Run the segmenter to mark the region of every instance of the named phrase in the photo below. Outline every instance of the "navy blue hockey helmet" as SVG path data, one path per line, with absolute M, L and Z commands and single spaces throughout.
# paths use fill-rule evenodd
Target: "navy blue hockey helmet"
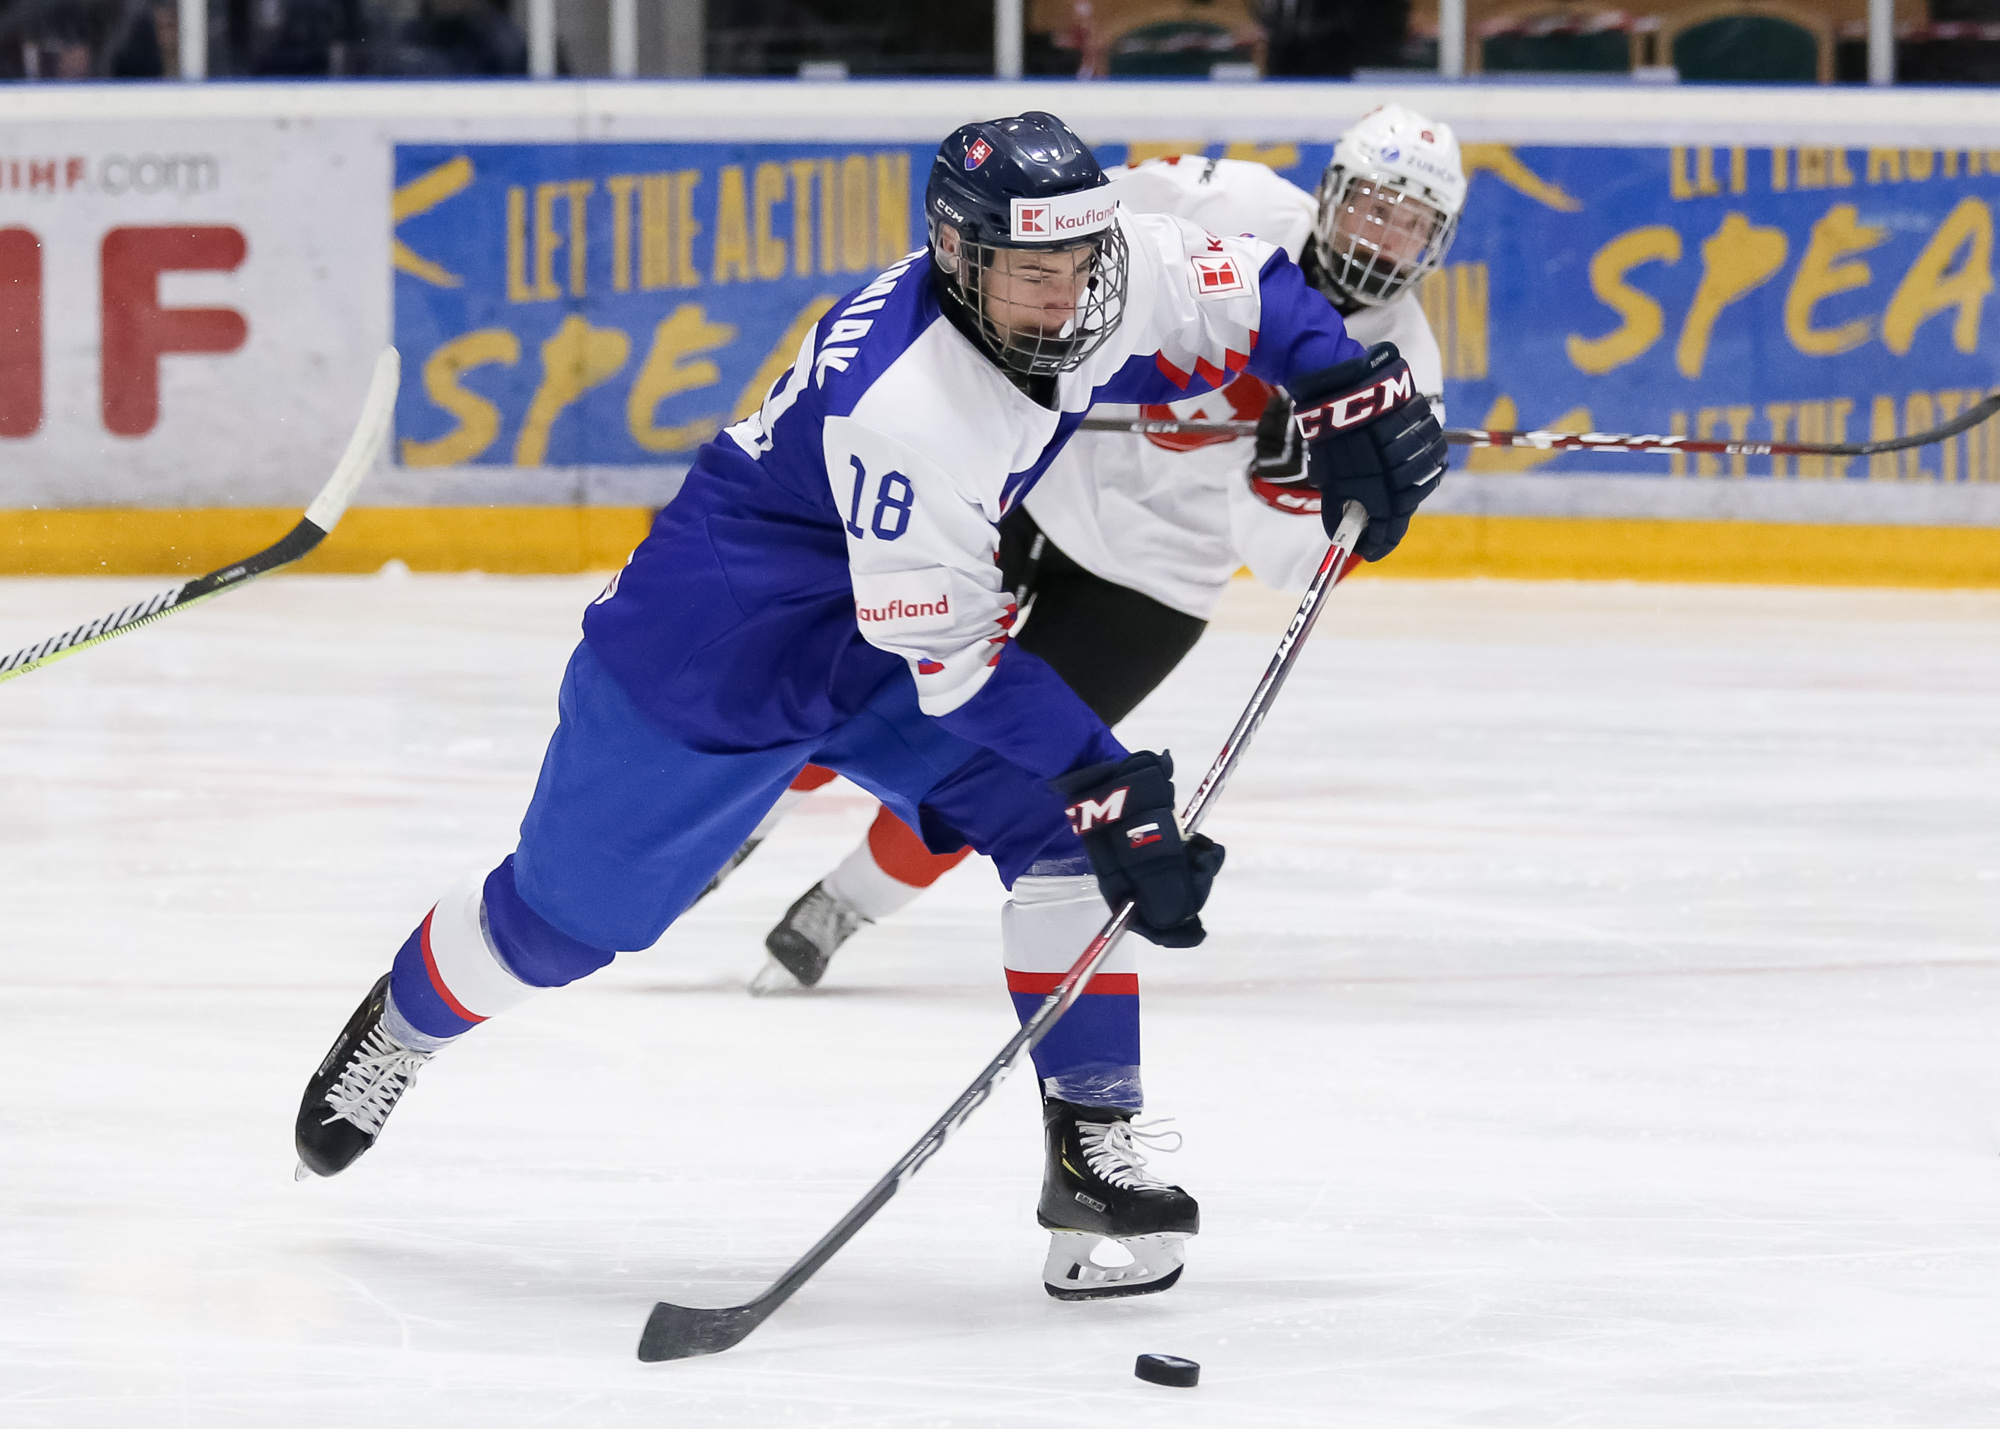
M 1023 375 L 1051 375 L 1077 368 L 1106 341 L 1123 316 L 1129 258 L 1109 181 L 1085 144 L 1056 116 L 1033 110 L 1018 116 L 965 125 L 943 141 L 932 168 L 925 197 L 932 259 L 943 299 L 962 311 L 997 364 Z

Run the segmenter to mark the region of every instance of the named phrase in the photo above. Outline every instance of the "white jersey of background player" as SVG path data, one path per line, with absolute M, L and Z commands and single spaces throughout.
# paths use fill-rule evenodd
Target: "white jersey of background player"
M 1089 571 L 1199 619 L 1209 619 L 1235 570 L 1246 564 L 1261 581 L 1284 590 L 1303 590 L 1327 546 L 1318 522 L 1261 501 L 1244 477 L 1251 441 L 1129 436 L 1123 433 L 1079 432 L 1026 502 L 1027 511 L 1055 544 Z M 1321 207 L 1314 197 L 1260 163 L 1192 157 L 1149 161 L 1118 176 L 1122 200 L 1133 211 L 1173 214 L 1216 233 L 1249 233 L 1285 249 L 1295 261 L 1304 261 Z M 1335 170 L 1411 173 L 1455 219 L 1466 191 L 1456 142 L 1448 128 L 1392 106 L 1376 111 L 1341 139 L 1328 176 Z M 1364 344 L 1393 341 L 1443 422 L 1443 375 L 1439 344 L 1424 315 L 1414 282 L 1405 280 L 1387 303 L 1340 302 L 1349 332 Z M 1240 377 L 1227 387 L 1144 413 L 1190 420 L 1256 420 L 1264 413 L 1269 387 Z M 1142 415 L 1138 407 L 1099 407 L 1093 416 Z
M 1248 374 L 1218 390 L 1153 408 L 1098 406 L 1093 415 L 1261 422 L 1258 439 L 1079 432 L 1001 531 L 1003 580 L 1031 606 L 1018 640 L 1051 664 L 1102 719 L 1114 724 L 1169 673 L 1195 642 L 1236 569 L 1246 564 L 1264 581 L 1282 589 L 1303 589 L 1326 551 L 1315 502 L 1295 484 L 1300 463 L 1287 398 Z M 1172 215 L 1219 235 L 1248 233 L 1285 250 L 1342 313 L 1349 331 L 1362 343 L 1394 342 L 1435 411 L 1443 411 L 1440 351 L 1418 300 L 1416 284 L 1443 261 L 1468 188 L 1449 126 L 1392 104 L 1370 113 L 1341 137 L 1314 196 L 1259 163 L 1186 157 L 1151 161 L 1117 173 L 1121 200 L 1129 211 Z M 761 992 L 814 984 L 837 947 L 862 926 L 898 910 L 965 855 L 935 855 L 885 810 L 855 851 L 793 904 L 765 941 L 772 960 L 752 986 Z M 739 858 L 830 771 L 808 768 Z

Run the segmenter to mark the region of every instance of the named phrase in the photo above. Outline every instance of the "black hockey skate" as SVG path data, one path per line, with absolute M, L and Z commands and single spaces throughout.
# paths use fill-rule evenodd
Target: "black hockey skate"
M 1173 1287 L 1182 1271 L 1185 1239 L 1199 1232 L 1199 1207 L 1191 1195 L 1149 1173 L 1138 1143 L 1163 1139 L 1134 1129 L 1130 1113 L 1117 1108 L 1089 1107 L 1045 1098 L 1046 1171 L 1037 1220 L 1053 1234 L 1043 1279 L 1049 1294 L 1057 1299 L 1080 1300 L 1156 1293 Z
M 817 883 L 796 901 L 766 937 L 765 944 L 771 959 L 753 980 L 750 990 L 757 995 L 816 987 L 837 949 L 870 920 Z
M 344 1028 L 306 1087 L 295 1127 L 295 1144 L 300 1163 L 299 1180 L 310 1174 L 329 1178 L 345 1169 L 375 1143 L 390 1112 L 431 1055 L 401 1046 L 381 1024 L 387 1004 L 389 976 L 385 974 L 373 987 Z

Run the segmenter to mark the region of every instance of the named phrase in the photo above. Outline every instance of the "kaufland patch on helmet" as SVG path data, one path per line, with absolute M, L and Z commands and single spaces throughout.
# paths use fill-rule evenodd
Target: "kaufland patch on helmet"
M 978 169 L 992 153 L 992 148 L 984 138 L 976 138 L 965 155 L 964 166 L 967 171 Z
M 1088 237 L 1109 228 L 1115 221 L 1118 205 L 1104 187 L 1075 193 L 1035 199 L 1013 198 L 1010 202 L 1010 237 L 1013 242 L 1031 244 L 1069 242 Z

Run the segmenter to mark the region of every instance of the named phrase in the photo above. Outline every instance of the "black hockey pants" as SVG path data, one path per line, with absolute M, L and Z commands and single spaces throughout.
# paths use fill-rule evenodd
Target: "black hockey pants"
M 1117 724 L 1167 677 L 1201 637 L 1207 623 L 1087 571 L 1048 540 L 1024 507 L 1018 508 L 1001 522 L 1000 563 L 1006 586 L 1015 591 L 1027 616 L 1017 643 L 1050 664 L 1063 680 L 1108 726 Z

